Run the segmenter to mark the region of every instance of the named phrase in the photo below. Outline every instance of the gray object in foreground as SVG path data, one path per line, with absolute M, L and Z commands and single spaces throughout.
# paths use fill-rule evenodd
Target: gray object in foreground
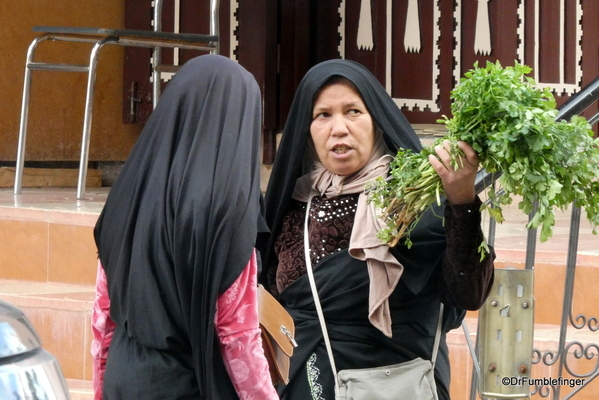
M 54 356 L 42 348 L 41 341 L 36 331 L 23 312 L 16 307 L 0 299 L 0 400 L 19 400 L 23 399 L 40 400 L 70 400 L 69 391 L 58 362 Z

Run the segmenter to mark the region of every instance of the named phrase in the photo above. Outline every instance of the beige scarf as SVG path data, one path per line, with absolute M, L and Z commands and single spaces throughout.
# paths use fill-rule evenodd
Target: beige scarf
M 299 201 L 306 202 L 313 191 L 322 196 L 329 198 L 345 194 L 360 193 L 358 200 L 352 233 L 350 238 L 349 253 L 352 257 L 362 261 L 366 261 L 370 280 L 369 293 L 369 321 L 387 337 L 392 337 L 390 309 L 388 299 L 398 283 L 403 271 L 403 267 L 390 252 L 389 247 L 376 237 L 378 231 L 386 227 L 384 221 L 378 217 L 374 205 L 368 203 L 367 196 L 364 191 L 366 185 L 378 177 L 386 177 L 388 173 L 388 165 L 391 158 L 389 154 L 382 135 L 378 135 L 372 155 L 366 164 L 361 170 L 350 176 L 342 176 L 331 173 L 319 161 L 314 161 L 314 167 L 313 171 L 299 178 L 292 197 Z

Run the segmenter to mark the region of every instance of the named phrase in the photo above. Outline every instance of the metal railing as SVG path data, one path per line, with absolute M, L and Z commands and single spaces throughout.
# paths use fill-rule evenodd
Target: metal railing
M 593 333 L 599 331 L 599 319 L 595 316 L 587 316 L 573 312 L 574 283 L 576 271 L 581 215 L 581 209 L 572 203 L 567 253 L 563 302 L 557 350 L 541 350 L 533 348 L 531 357 L 533 365 L 553 367 L 557 369 L 556 375 L 561 378 L 565 373 L 582 383 L 570 387 L 571 391 L 562 395 L 562 386 L 558 384 L 538 384 L 531 387 L 530 395 L 555 400 L 566 400 L 572 398 L 599 376 L 599 345 L 595 343 L 586 343 L 576 340 L 568 341 L 567 334 L 570 327 L 576 330 L 582 330 L 586 329 Z M 559 108 L 557 120 L 569 120 L 572 116 L 581 114 L 599 99 L 599 76 L 577 94 L 573 96 Z M 478 337 L 475 344 L 471 341 L 467 327 L 464 322 L 463 326 L 467 344 L 470 350 L 474 364 L 471 382 L 469 399 L 474 400 L 479 398 L 478 384 L 481 373 L 481 367 L 478 362 Z M 536 251 L 537 229 L 529 229 L 527 233 L 527 240 L 525 264 L 525 269 L 533 269 Z M 487 173 L 483 171 L 477 175 L 476 185 L 477 193 L 481 193 L 486 188 L 494 184 L 500 175 Z M 569 353 L 577 360 L 584 359 L 595 363 L 587 372 L 577 372 L 577 366 L 570 363 Z M 488 244 L 493 245 L 495 241 L 496 222 L 491 218 L 488 236 Z M 599 120 L 599 112 L 587 119 L 593 127 Z M 536 205 L 529 216 L 530 221 L 536 210 Z

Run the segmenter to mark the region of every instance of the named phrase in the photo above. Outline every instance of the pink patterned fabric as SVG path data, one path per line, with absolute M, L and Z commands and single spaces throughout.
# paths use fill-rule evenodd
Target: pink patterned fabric
M 257 265 L 255 251 L 245 269 L 231 287 L 219 297 L 218 301 L 216 319 L 216 331 L 219 338 L 221 351 L 229 375 L 241 400 L 275 400 L 279 398 L 272 384 L 267 361 L 264 355 L 258 319 L 257 292 Z
M 113 334 L 115 328 L 115 324 L 110 317 L 109 311 L 110 305 L 110 300 L 108 294 L 106 276 L 104 270 L 98 260 L 98 265 L 96 283 L 96 295 L 91 317 L 91 327 L 93 336 L 91 347 L 91 352 L 93 359 L 93 366 L 92 379 L 94 394 L 94 400 L 102 400 L 102 389 L 103 385 L 106 360 L 108 355 L 108 350 Z
M 217 334 L 226 369 L 241 400 L 278 400 L 279 398 L 271 382 L 268 365 L 263 351 L 258 320 L 257 293 L 257 265 L 255 251 L 247 266 L 231 287 L 219 297 L 215 321 Z M 92 311 L 92 330 L 93 336 L 91 348 L 93 359 L 93 378 L 94 400 L 101 400 L 105 365 L 110 343 L 115 326 L 109 315 L 110 301 L 108 295 L 106 277 L 103 267 L 98 263 L 96 286 L 96 298 Z

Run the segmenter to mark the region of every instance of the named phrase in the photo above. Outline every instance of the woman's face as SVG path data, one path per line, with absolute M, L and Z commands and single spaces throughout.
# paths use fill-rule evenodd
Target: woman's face
M 310 132 L 319 161 L 331 172 L 343 176 L 350 175 L 361 169 L 368 161 L 374 148 L 375 138 L 373 121 L 361 97 L 351 84 L 342 81 L 327 86 L 319 94 L 314 103 Z

